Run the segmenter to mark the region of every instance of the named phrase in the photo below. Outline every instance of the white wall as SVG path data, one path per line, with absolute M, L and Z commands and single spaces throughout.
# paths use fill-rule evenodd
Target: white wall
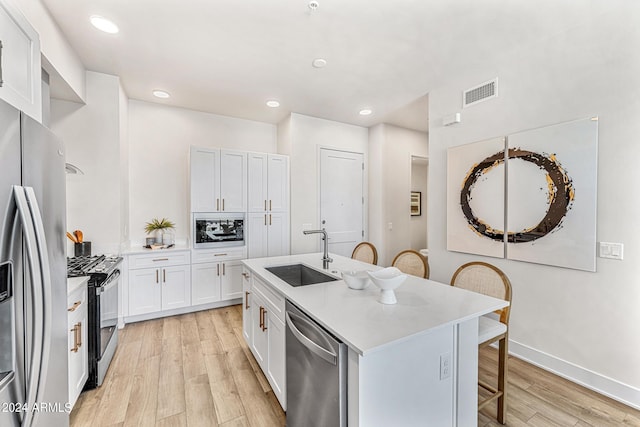
M 51 130 L 63 139 L 66 146 L 66 161 L 75 165 L 83 171 L 85 175 L 67 175 L 67 225 L 70 232 L 78 228 L 83 231 L 85 240 L 92 242 L 92 253 L 119 253 L 121 225 L 121 176 L 120 153 L 122 137 L 120 131 L 121 117 L 121 104 L 120 95 L 122 91 L 118 77 L 94 72 L 86 72 L 86 105 L 53 99 L 51 101 Z M 69 242 L 68 253 L 73 256 L 73 247 Z
M 120 237 L 121 247 L 127 244 L 129 240 L 129 172 L 129 153 L 128 120 L 128 98 L 120 85 L 118 93 L 119 111 L 120 164 Z
M 501 59 L 485 67 L 462 70 L 458 76 L 450 76 L 446 86 L 430 92 L 429 239 L 431 278 L 447 283 L 455 269 L 462 263 L 483 257 L 446 252 L 446 148 L 493 137 L 579 118 L 599 116 L 597 240 L 625 243 L 624 261 L 597 258 L 597 273 L 593 273 L 491 258 L 483 259 L 503 269 L 513 284 L 513 300 L 510 330 L 513 352 L 640 408 L 640 254 L 638 250 L 640 239 L 640 200 L 637 188 L 640 178 L 637 160 L 640 156 L 640 52 L 639 5 L 628 1 L 625 7 L 592 7 L 584 20 L 577 21 L 569 31 L 541 33 L 536 42 L 504 55 Z M 499 76 L 499 98 L 462 110 L 462 123 L 449 127 L 441 127 L 442 117 L 461 110 L 461 91 Z
M 369 183 L 369 203 L 368 207 L 369 213 L 369 220 L 368 241 L 376 246 L 378 253 L 378 265 L 387 265 L 385 256 L 386 252 L 386 228 L 384 224 L 386 219 L 385 206 L 386 188 L 384 184 L 384 173 L 383 166 L 386 161 L 384 157 L 385 137 L 385 125 L 378 125 L 369 128 Z
M 276 152 L 276 126 L 269 124 L 217 115 L 134 100 L 129 100 L 129 184 L 130 240 L 136 244 L 141 244 L 145 239 L 144 224 L 154 218 L 166 217 L 176 223 L 176 240 L 183 241 L 188 238 L 189 222 L 188 154 L 190 146 L 215 147 L 272 153 Z
M 304 228 L 303 224 L 308 224 L 313 228 L 320 228 L 319 221 L 319 186 L 318 182 L 319 174 L 319 147 L 362 153 L 365 155 L 365 166 L 367 161 L 368 143 L 368 132 L 367 128 L 292 113 L 289 120 L 284 120 L 279 126 L 278 130 L 282 130 L 283 136 L 277 145 L 286 151 L 288 146 L 291 152 L 282 152 L 290 155 L 291 205 L 291 254 L 315 252 L 319 250 L 319 239 L 314 236 L 306 236 L 302 234 Z M 289 137 L 287 142 L 287 133 Z
M 426 208 L 427 204 L 428 178 L 428 160 L 422 157 L 414 159 L 411 164 L 411 191 L 417 191 L 421 193 L 421 215 L 410 217 L 410 227 L 411 243 L 410 248 L 418 250 L 427 248 L 427 212 Z
M 402 250 L 411 248 L 412 242 L 412 229 L 410 211 L 411 173 L 411 155 L 428 157 L 428 138 L 427 134 L 387 124 L 381 124 L 371 128 L 371 145 L 372 159 L 369 178 L 370 194 L 380 194 L 369 207 L 370 217 L 371 242 L 377 247 L 379 258 L 378 264 L 388 266 L 396 254 Z

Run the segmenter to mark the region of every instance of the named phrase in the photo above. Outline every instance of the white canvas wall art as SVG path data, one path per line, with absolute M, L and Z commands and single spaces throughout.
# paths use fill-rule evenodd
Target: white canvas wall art
M 447 155 L 447 250 L 504 258 L 504 225 L 505 175 L 504 158 L 505 138 L 501 137 L 450 148 Z
M 584 119 L 508 135 L 509 154 L 507 180 L 507 259 L 517 260 L 590 271 L 595 271 L 596 241 L 597 137 L 598 119 Z
M 596 241 L 597 138 L 598 126 L 597 117 L 573 121 L 517 133 L 507 136 L 450 148 L 447 155 L 447 250 L 590 271 L 595 271 Z

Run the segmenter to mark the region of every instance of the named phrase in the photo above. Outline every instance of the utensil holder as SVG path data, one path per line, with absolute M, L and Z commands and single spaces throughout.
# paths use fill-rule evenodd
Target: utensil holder
M 89 241 L 84 241 L 86 242 L 79 243 L 75 243 L 74 246 L 74 255 L 77 257 L 84 256 L 89 257 L 87 256 L 91 256 L 91 242 Z

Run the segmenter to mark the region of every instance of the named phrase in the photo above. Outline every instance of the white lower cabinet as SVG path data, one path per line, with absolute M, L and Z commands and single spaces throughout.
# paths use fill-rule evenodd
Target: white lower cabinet
M 243 306 L 243 335 L 246 343 L 251 345 L 253 337 L 252 330 L 252 320 L 253 318 L 251 308 L 253 304 L 251 285 L 251 271 L 244 267 L 243 266 L 242 273 Z
M 242 297 L 242 264 L 240 260 L 236 261 L 230 261 L 222 263 L 221 290 L 221 300 L 228 300 Z
M 204 263 L 202 264 L 196 264 L 192 265 L 192 305 L 203 304 L 220 301 L 220 263 Z
M 241 279 L 242 265 L 240 260 L 213 263 L 192 264 L 192 305 L 196 305 L 239 298 L 242 296 L 242 283 Z
M 128 290 L 129 309 L 128 314 L 132 316 L 186 307 L 191 304 L 191 271 L 189 263 L 189 251 L 183 252 L 135 255 L 131 255 L 129 259 Z
M 249 292 L 249 310 L 243 310 L 243 328 L 246 320 L 251 325 L 250 330 L 245 332 L 245 338 L 256 359 L 261 367 L 282 407 L 286 411 L 286 355 L 284 313 L 285 299 L 262 280 L 252 275 L 250 280 L 251 284 Z M 248 275 L 252 274 L 249 270 Z
M 87 285 L 85 281 L 82 285 L 68 295 L 68 346 L 69 350 L 68 365 L 68 402 L 73 407 L 86 382 L 88 376 L 87 323 L 88 319 L 87 294 Z
M 266 371 L 268 354 L 268 326 L 266 325 L 265 318 L 267 313 L 266 304 L 260 295 L 254 293 L 252 298 L 251 313 L 253 321 L 251 348 L 259 364 L 263 371 Z
M 286 362 L 285 323 L 275 316 L 272 315 L 268 317 L 267 327 L 268 329 L 268 353 L 267 374 L 274 392 L 282 403 L 284 400 L 286 384 Z
M 241 298 L 243 294 L 242 273 L 242 259 L 246 258 L 246 250 L 243 246 L 239 248 L 215 249 L 194 249 L 192 253 L 192 296 L 191 305 L 198 305 Z

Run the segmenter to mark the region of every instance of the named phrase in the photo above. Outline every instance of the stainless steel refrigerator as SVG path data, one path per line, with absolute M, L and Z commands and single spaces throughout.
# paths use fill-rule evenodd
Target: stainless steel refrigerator
M 0 226 L 0 356 L 0 427 L 66 427 L 69 423 L 68 392 L 65 236 L 66 224 L 66 200 L 63 144 L 46 128 L 4 102 L 0 100 Z

